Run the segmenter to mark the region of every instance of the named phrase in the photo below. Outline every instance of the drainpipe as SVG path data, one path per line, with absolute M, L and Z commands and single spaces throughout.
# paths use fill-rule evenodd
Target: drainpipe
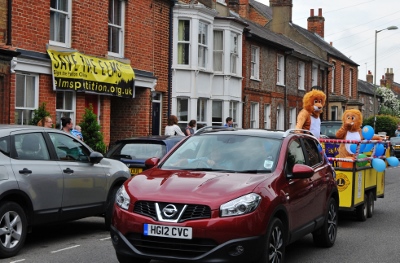
M 8 0 L 7 3 L 7 37 L 7 41 L 6 45 L 11 46 L 12 42 L 11 40 L 12 32 L 12 21 L 11 23 L 12 17 L 12 0 Z
M 171 0 L 169 19 L 170 26 L 169 27 L 169 48 L 168 69 L 168 96 L 167 115 L 168 119 L 171 113 L 171 109 L 172 97 L 171 99 L 172 93 L 172 69 L 173 49 L 173 9 L 178 0 Z

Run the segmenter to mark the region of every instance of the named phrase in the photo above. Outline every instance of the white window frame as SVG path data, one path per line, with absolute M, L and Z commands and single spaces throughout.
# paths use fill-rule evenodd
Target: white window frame
M 235 75 L 238 74 L 239 66 L 239 43 L 240 39 L 239 38 L 239 34 L 232 32 L 230 34 L 231 38 L 230 47 L 230 73 Z
M 30 125 L 30 121 L 32 120 L 33 116 L 33 111 L 38 108 L 39 98 L 39 77 L 37 74 L 21 73 L 17 73 L 16 79 L 15 104 L 15 124 L 26 125 Z M 24 80 L 23 87 L 23 94 L 20 94 L 18 88 L 20 84 L 18 80 L 20 76 L 24 77 L 23 82 Z M 23 96 L 23 105 L 17 105 L 17 96 L 19 99 Z M 30 101 L 31 105 L 27 105 L 28 101 L 27 99 L 28 95 L 30 97 Z M 29 85 L 33 85 L 33 89 L 28 91 Z M 27 78 L 33 81 L 27 85 Z M 34 94 L 28 94 L 33 91 Z M 25 118 L 27 123 L 24 122 Z M 28 115 L 26 119 L 25 115 Z M 20 118 L 16 117 L 20 116 Z
M 198 31 L 198 66 L 201 68 L 207 68 L 208 60 L 208 42 L 209 36 L 208 37 L 209 28 L 209 24 L 201 21 L 199 22 Z
M 188 97 L 178 97 L 177 100 L 177 113 L 176 115 L 179 121 L 179 123 L 183 123 L 187 124 L 189 120 L 189 116 L 190 112 L 189 113 L 190 105 L 190 101 Z M 186 109 L 182 109 L 184 106 L 185 105 L 181 103 L 184 101 L 186 101 Z M 186 110 L 186 116 L 184 113 Z
M 51 32 L 53 28 L 54 34 L 54 39 L 53 39 L 49 39 L 49 44 L 57 46 L 67 47 L 67 48 L 71 47 L 71 29 L 72 7 L 72 0 L 64 0 L 67 1 L 66 6 L 67 10 L 61 10 L 58 5 L 62 0 L 55 1 L 56 5 L 54 8 L 50 6 L 50 38 L 51 38 Z M 60 41 L 57 37 L 61 31 L 61 23 L 64 23 L 65 25 L 63 37 L 64 37 L 64 42 Z M 61 18 L 64 16 L 64 19 Z
M 331 92 L 334 93 L 335 91 L 335 77 L 336 63 L 333 63 L 331 74 Z
M 297 115 L 296 112 L 296 108 L 291 108 L 289 111 L 289 128 L 291 129 L 295 129 L 296 125 L 296 119 Z
M 353 69 L 350 69 L 349 72 L 349 97 L 352 97 L 352 88 L 353 82 L 352 84 L 353 73 Z
M 206 98 L 198 98 L 197 103 L 197 120 L 198 124 L 206 124 L 207 122 L 207 107 L 208 99 Z
M 56 128 L 61 128 L 61 117 L 63 116 L 70 117 L 72 121 L 72 122 L 76 124 L 75 120 L 76 112 L 76 93 L 72 91 L 57 91 L 56 98 Z M 65 94 L 67 94 L 71 95 L 71 108 L 66 108 L 66 98 Z M 62 107 L 60 108 L 58 107 L 59 105 L 57 101 L 59 93 L 60 94 L 62 94 Z
M 279 54 L 277 56 L 277 85 L 284 85 L 284 76 L 285 72 L 284 65 L 284 56 Z
M 224 31 L 220 30 L 214 30 L 213 35 L 214 33 L 213 46 L 213 70 L 216 72 L 223 72 L 224 70 Z M 217 36 L 216 38 L 216 33 L 221 34 L 222 38 L 222 40 L 220 44 L 219 42 L 220 46 L 217 46 L 217 42 L 216 43 Z M 219 62 L 219 66 L 218 64 Z
M 178 65 L 190 65 L 191 49 L 190 41 L 191 37 L 191 27 L 192 21 L 188 19 L 179 19 L 178 21 L 177 50 L 176 55 L 177 53 L 177 60 L 176 60 Z M 181 25 L 185 25 L 185 27 L 187 22 L 188 24 L 189 25 L 185 29 L 189 30 L 188 34 L 184 34 L 180 36 Z M 187 35 L 189 39 L 184 39 L 185 35 Z M 183 51 L 187 50 L 188 55 Z M 180 50 L 180 46 L 182 46 L 183 47 L 181 51 Z M 185 58 L 187 58 L 187 61 L 185 61 Z
M 119 25 L 117 22 L 114 16 L 115 12 L 110 11 L 109 9 L 108 28 L 108 55 L 118 57 L 124 57 L 124 47 L 125 17 L 125 1 L 123 0 L 109 0 L 109 7 L 115 9 L 115 8 L 119 8 L 119 12 L 120 18 Z M 113 30 L 112 29 L 116 30 L 118 35 L 117 39 L 118 42 L 117 46 L 118 52 L 113 51 L 112 49 L 113 41 L 114 39 L 112 34 Z M 110 14 L 112 14 L 112 17 L 110 17 Z M 114 5 L 117 4 L 118 6 Z
M 260 61 L 259 63 L 260 57 L 260 48 L 252 45 L 251 48 L 251 79 L 259 80 L 259 69 Z
M 237 101 L 230 101 L 229 104 L 229 116 L 232 117 L 233 122 L 233 126 L 236 127 L 238 119 L 238 106 L 239 102 Z
M 341 66 L 341 85 L 340 83 L 341 87 L 341 93 L 339 94 L 343 95 L 344 93 L 344 66 Z
M 250 128 L 259 128 L 259 103 L 251 102 L 250 107 Z
M 298 64 L 298 89 L 301 90 L 305 90 L 305 63 L 301 61 L 299 61 Z
M 264 129 L 271 129 L 271 105 L 269 104 L 265 104 L 264 107 Z
M 317 86 L 318 84 L 318 66 L 314 64 L 312 66 L 312 87 Z

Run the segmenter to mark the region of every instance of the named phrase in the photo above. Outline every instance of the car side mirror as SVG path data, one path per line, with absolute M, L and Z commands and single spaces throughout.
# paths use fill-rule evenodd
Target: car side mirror
M 98 163 L 104 158 L 102 154 L 98 152 L 91 152 L 89 158 L 90 158 L 90 162 L 94 164 Z
M 292 179 L 301 179 L 308 178 L 312 177 L 315 172 L 311 167 L 303 164 L 296 164 L 293 167 L 293 169 L 292 173 L 290 177 Z
M 145 165 L 146 169 L 149 169 L 155 166 L 159 163 L 160 159 L 156 157 L 151 157 L 153 158 L 150 158 L 145 161 Z

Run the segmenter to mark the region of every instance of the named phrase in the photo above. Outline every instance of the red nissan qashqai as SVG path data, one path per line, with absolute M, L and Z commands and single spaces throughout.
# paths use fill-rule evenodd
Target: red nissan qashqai
M 126 181 L 117 193 L 112 220 L 111 233 L 112 242 L 119 262 L 148 263 L 152 259 L 174 262 L 244 262 L 249 263 L 284 262 L 285 246 L 311 232 L 316 246 L 331 247 L 335 242 L 337 231 L 339 197 L 335 177 L 335 172 L 327 160 L 317 139 L 311 134 L 296 132 L 292 130 L 281 132 L 253 129 L 218 128 L 205 130 L 185 139 L 162 159 L 154 158 L 146 160 L 146 165 L 151 168 Z

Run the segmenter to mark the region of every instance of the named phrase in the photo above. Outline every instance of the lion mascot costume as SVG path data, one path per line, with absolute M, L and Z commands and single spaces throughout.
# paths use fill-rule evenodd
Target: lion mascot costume
M 320 138 L 320 128 L 321 124 L 320 115 L 322 111 L 325 104 L 326 99 L 326 95 L 322 91 L 318 90 L 310 90 L 303 98 L 303 109 L 299 113 L 297 117 L 296 129 L 302 129 L 311 131 L 315 137 Z
M 342 121 L 342 125 L 340 129 L 336 133 L 336 138 L 346 140 L 355 140 L 359 141 L 364 139 L 362 135 L 362 114 L 359 110 L 355 109 L 348 109 L 343 114 Z M 355 154 L 350 149 L 351 144 L 349 143 L 345 144 L 341 143 L 339 147 L 338 152 L 337 158 L 348 158 L 346 157 L 354 158 Z M 371 140 L 382 140 L 381 136 L 374 135 Z

